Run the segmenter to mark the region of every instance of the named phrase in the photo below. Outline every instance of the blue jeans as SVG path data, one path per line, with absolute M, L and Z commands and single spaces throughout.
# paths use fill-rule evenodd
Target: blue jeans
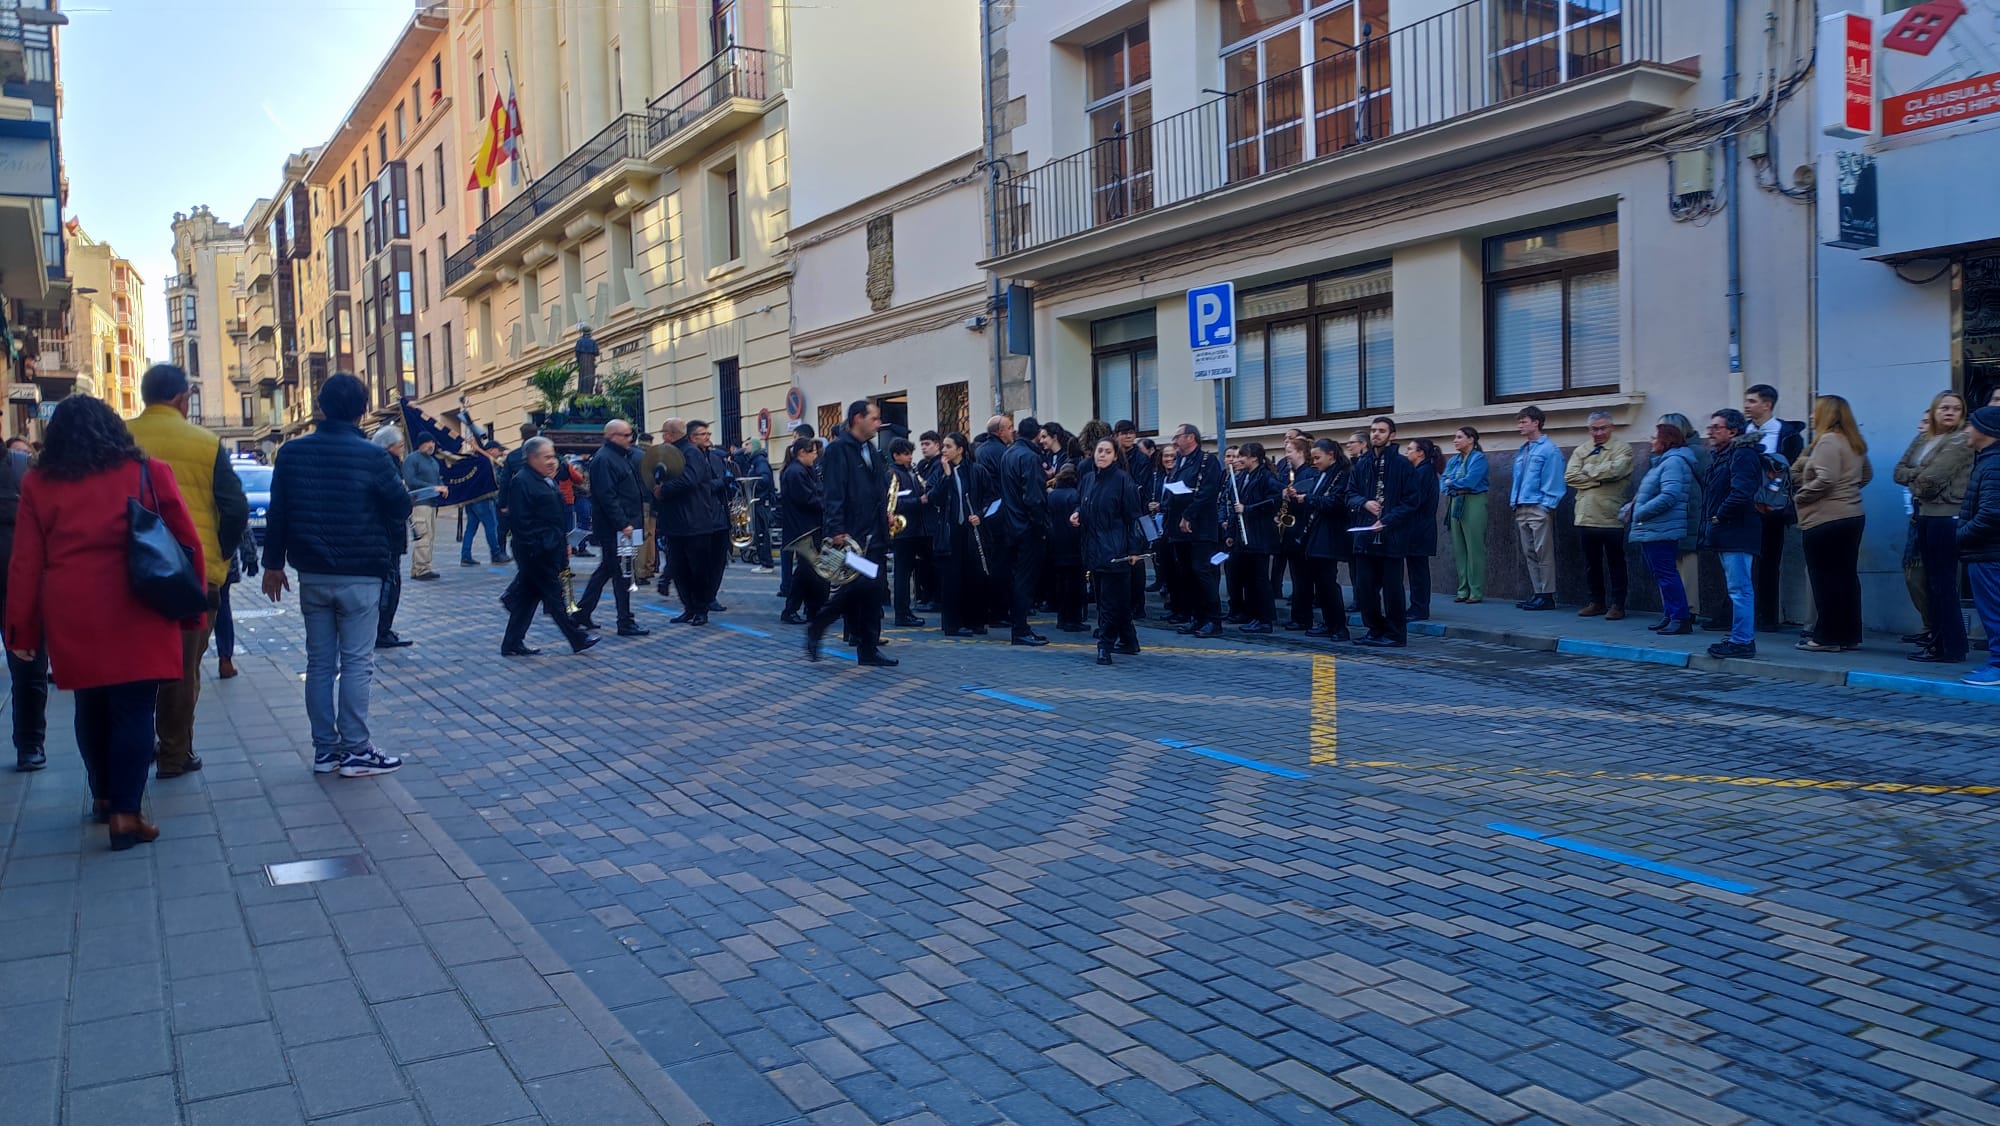
M 154 753 L 155 707 L 160 681 L 139 681 L 76 690 L 74 694 L 74 731 L 93 799 L 109 802 L 109 813 L 139 814 Z
M 1660 589 L 1663 607 L 1663 619 L 1676 622 L 1691 619 L 1692 615 L 1688 604 L 1686 592 L 1678 570 L 1678 546 L 1675 540 L 1641 543 L 1642 553 Z
M 306 630 L 307 656 L 305 699 L 316 756 L 360 754 L 371 749 L 367 718 L 382 581 L 374 576 L 299 575 L 300 604 Z
M 498 562 L 504 554 L 499 541 L 496 503 L 492 498 L 472 502 L 464 507 L 465 528 L 462 544 L 461 558 L 463 563 L 473 563 L 472 546 L 478 529 L 483 527 L 491 561 Z
M 1755 633 L 1755 597 L 1754 576 L 1756 555 L 1749 552 L 1718 552 L 1732 609 L 1732 620 L 1729 641 L 1743 645 L 1754 645 Z
M 2000 563 L 1971 562 L 1966 565 L 1975 608 L 1984 626 L 1990 656 L 1989 665 L 2000 668 Z

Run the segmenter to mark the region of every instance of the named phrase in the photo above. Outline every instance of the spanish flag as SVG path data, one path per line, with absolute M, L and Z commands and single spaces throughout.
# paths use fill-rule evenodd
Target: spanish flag
M 515 139 L 521 135 L 518 112 L 496 92 L 482 141 L 474 159 L 472 171 L 466 191 L 475 191 L 494 186 L 500 165 L 516 158 Z

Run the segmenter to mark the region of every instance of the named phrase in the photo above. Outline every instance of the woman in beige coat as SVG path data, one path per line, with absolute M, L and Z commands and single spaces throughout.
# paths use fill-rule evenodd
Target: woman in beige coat
M 1838 395 L 1819 396 L 1812 417 L 1813 442 L 1792 467 L 1798 522 L 1802 533 L 1803 553 L 1817 610 L 1813 634 L 1796 645 L 1805 652 L 1836 652 L 1858 648 L 1862 640 L 1861 589 L 1858 574 L 1858 557 L 1864 526 L 1861 491 L 1872 479 L 1866 443 L 1854 421 L 1848 401 Z
M 1927 625 L 1924 632 L 1904 639 L 1920 647 L 1909 659 L 1926 663 L 1963 662 L 1968 646 L 1957 586 L 1956 519 L 1971 470 L 1972 453 L 1965 439 L 1966 402 L 1959 392 L 1948 390 L 1936 394 L 1919 430 L 1894 470 L 1894 481 L 1910 491 L 1913 517 L 1905 557 L 1905 574 L 1912 601 Z

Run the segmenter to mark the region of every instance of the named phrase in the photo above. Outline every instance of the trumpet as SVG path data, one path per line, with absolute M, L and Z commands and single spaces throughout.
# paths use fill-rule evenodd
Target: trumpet
M 573 616 L 580 611 L 575 597 L 573 573 L 567 563 L 559 575 L 560 581 L 565 600 L 566 611 Z

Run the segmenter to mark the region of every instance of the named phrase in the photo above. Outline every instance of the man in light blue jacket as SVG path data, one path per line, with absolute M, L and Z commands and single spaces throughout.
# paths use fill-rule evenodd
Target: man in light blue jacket
M 1556 606 L 1555 593 L 1556 583 L 1554 517 L 1568 488 L 1565 482 L 1565 460 L 1559 448 L 1542 433 L 1546 415 L 1538 406 L 1529 405 L 1517 414 L 1517 430 L 1526 440 L 1513 464 L 1510 503 L 1532 590 L 1531 597 L 1516 604 L 1519 609 L 1535 611 L 1553 610 Z

